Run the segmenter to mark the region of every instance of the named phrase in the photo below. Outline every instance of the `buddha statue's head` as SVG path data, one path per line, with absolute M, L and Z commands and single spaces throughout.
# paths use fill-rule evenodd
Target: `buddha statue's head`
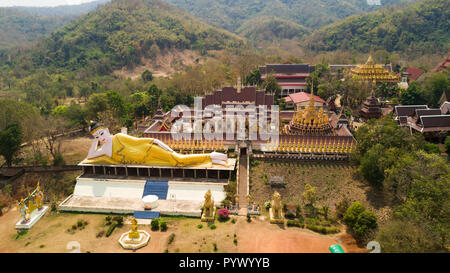
M 91 122 L 91 124 L 89 128 L 90 133 L 97 139 L 100 140 L 101 143 L 106 143 L 111 137 L 111 135 L 108 129 L 102 123 L 96 122 Z

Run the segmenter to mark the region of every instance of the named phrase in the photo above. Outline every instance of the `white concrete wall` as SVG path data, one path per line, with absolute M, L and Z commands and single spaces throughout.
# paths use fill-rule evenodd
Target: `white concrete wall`
M 138 198 L 141 200 L 145 185 L 145 180 L 141 181 L 131 182 L 121 182 L 101 181 L 97 181 L 93 179 L 79 179 L 75 187 L 74 192 L 74 196 L 83 196 L 106 197 Z
M 224 189 L 225 184 L 221 183 L 205 183 L 175 182 L 169 181 L 169 187 L 168 192 L 167 199 L 171 199 L 171 195 L 174 194 L 176 200 L 185 200 L 200 201 L 204 201 L 204 196 L 208 189 L 211 190 L 213 200 L 218 205 L 226 196 Z

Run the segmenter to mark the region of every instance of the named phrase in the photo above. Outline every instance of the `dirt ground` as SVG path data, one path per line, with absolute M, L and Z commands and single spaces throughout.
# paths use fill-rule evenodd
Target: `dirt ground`
M 323 253 L 329 253 L 328 247 L 333 244 L 340 243 L 346 252 L 364 252 L 364 250 L 357 247 L 352 237 L 344 233 L 335 235 L 321 235 L 305 229 L 286 227 L 281 227 L 255 217 L 249 224 L 244 217 L 236 217 L 237 221 L 233 224 L 231 220 L 224 222 L 215 221 L 216 229 L 213 230 L 196 218 L 164 218 L 168 224 L 168 230 L 164 232 L 160 231 L 151 231 L 149 225 L 141 225 L 138 229 L 144 229 L 152 236 L 147 246 L 135 251 L 139 253 L 147 252 L 160 253 L 164 252 L 197 253 L 237 253 L 266 253 L 270 252 L 293 253 L 304 253 L 308 252 Z M 19 213 L 15 208 L 0 217 L 0 252 L 6 253 L 41 252 L 59 253 L 72 251 L 68 244 L 74 241 L 79 242 L 81 253 L 90 252 L 95 253 L 131 252 L 120 247 L 118 240 L 121 234 L 130 230 L 130 226 L 125 224 L 122 228 L 116 228 L 110 237 L 95 237 L 99 232 L 107 230 L 108 226 L 105 226 L 105 215 L 99 214 L 55 213 L 48 212 L 34 227 L 25 234 L 16 239 L 14 236 L 16 232 L 14 225 L 20 218 Z M 83 230 L 76 230 L 73 234 L 66 231 L 80 219 L 89 223 Z M 168 238 L 174 232 L 175 237 L 172 243 L 168 245 Z M 217 251 L 213 250 L 216 243 Z M 196 226 L 203 225 L 201 229 Z
M 368 184 L 357 179 L 354 174 L 356 169 L 347 163 L 319 162 L 321 163 L 300 161 L 296 162 L 270 161 L 257 161 L 257 163 L 253 163 L 250 172 L 250 192 L 253 202 L 262 205 L 267 201 L 271 200 L 274 190 L 279 192 L 283 202 L 298 204 L 304 205 L 302 194 L 307 183 L 317 188 L 317 193 L 318 199 L 315 205 L 319 207 L 325 205 L 330 208 L 330 212 L 334 212 L 335 208 L 335 204 L 346 198 L 351 202 L 357 201 L 373 211 L 377 216 L 379 223 L 383 222 L 390 217 L 391 210 L 382 193 L 374 191 Z M 287 182 L 286 187 L 273 187 L 269 184 L 264 183 L 263 178 L 265 173 L 270 181 L 271 176 L 282 176 L 285 182 Z

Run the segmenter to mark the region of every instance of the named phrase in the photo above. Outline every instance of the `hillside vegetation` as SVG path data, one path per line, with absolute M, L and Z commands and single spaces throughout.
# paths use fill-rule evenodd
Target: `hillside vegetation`
M 380 8 L 380 6 L 374 5 L 368 5 L 367 1 L 361 0 L 255 0 L 163 0 L 189 12 L 208 23 L 234 32 L 251 19 L 270 16 L 289 21 L 313 29 L 335 22 L 348 16 L 363 13 L 361 12 L 372 11 Z M 416 0 L 381 0 L 383 6 L 415 1 Z
M 305 35 L 310 33 L 309 29 L 303 26 L 297 24 L 290 21 L 276 18 L 272 17 L 258 17 L 247 21 L 240 27 L 235 31 L 240 35 L 250 40 L 259 42 L 264 41 L 272 41 L 275 39 L 300 39 Z
M 142 57 L 154 58 L 164 48 L 193 49 L 203 52 L 210 50 L 218 50 L 230 47 L 239 47 L 244 40 L 230 33 L 208 26 L 184 12 L 158 0 L 135 0 L 131 1 L 117 0 L 103 6 L 97 10 L 84 16 L 74 23 L 54 32 L 48 37 L 31 50 L 31 63 L 37 67 L 46 67 L 63 68 L 71 71 L 91 66 L 97 74 L 109 74 L 113 69 L 125 66 L 134 66 L 140 63 Z M 13 62 L 24 63 L 21 53 Z
M 442 52 L 447 52 L 449 49 L 450 35 L 450 2 L 446 0 L 425 0 L 412 4 L 406 6 L 385 8 L 381 10 L 364 15 L 353 16 L 331 25 L 322 28 L 311 35 L 307 40 L 307 45 L 310 49 L 318 51 L 351 50 L 366 52 L 377 49 L 383 49 L 391 52 L 396 51 L 400 51 L 412 53 L 419 52 L 423 53 Z
M 43 16 L 33 15 L 29 13 L 11 8 L 0 8 L 0 50 L 8 49 L 19 46 L 23 46 L 37 39 L 42 36 L 50 33 L 62 25 L 65 25 L 71 22 L 76 16 Z

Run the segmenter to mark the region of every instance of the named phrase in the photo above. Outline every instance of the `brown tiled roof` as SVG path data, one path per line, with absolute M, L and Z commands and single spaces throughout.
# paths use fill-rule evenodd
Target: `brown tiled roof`
M 310 93 L 302 92 L 298 92 L 296 93 L 290 94 L 286 97 L 284 98 L 286 102 L 290 102 L 291 101 L 296 104 L 299 103 L 306 102 L 310 100 Z M 314 95 L 314 101 L 317 102 L 321 103 L 325 103 L 325 101 L 323 99 L 316 95 Z
M 406 105 L 404 106 L 395 106 L 395 112 L 398 117 L 403 116 L 411 116 L 415 115 L 415 110 L 418 109 L 428 109 L 427 105 Z
M 441 115 L 441 110 L 439 109 L 416 109 L 416 117 L 419 118 L 422 116 L 431 115 Z
M 435 115 L 431 116 L 423 116 L 420 118 L 423 128 L 434 128 L 439 127 L 444 128 L 449 127 L 450 129 L 450 115 Z
M 440 108 L 441 112 L 442 115 L 446 115 L 446 114 L 450 113 L 450 102 L 444 102 L 441 106 Z
M 410 78 L 412 80 L 417 80 L 425 71 L 423 69 L 411 67 L 409 67 L 404 71 L 411 75 Z

